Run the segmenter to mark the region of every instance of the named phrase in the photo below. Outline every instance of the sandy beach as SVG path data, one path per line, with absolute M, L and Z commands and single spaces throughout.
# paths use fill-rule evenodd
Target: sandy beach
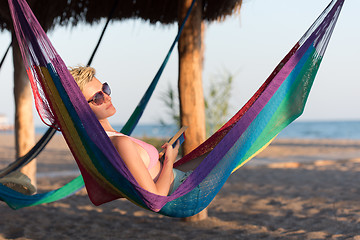
M 149 212 L 140 208 L 125 200 L 118 200 L 98 207 L 92 206 L 84 189 L 75 195 L 57 202 L 17 210 L 13 210 L 0 201 L 0 239 L 360 239 L 360 141 L 334 140 L 288 140 L 280 139 L 274 141 L 269 147 L 254 159 L 232 175 L 208 208 L 208 219 L 198 222 L 190 223 Z M 38 188 L 40 192 L 58 188 L 76 176 L 77 168 L 71 155 L 61 135 L 56 135 L 38 158 Z M 0 168 L 5 166 L 14 159 L 14 140 L 12 135 L 0 135 Z

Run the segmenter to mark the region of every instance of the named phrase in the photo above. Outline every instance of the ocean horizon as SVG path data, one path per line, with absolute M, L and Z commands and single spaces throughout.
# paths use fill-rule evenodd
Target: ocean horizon
M 360 121 L 295 121 L 285 128 L 278 136 L 278 138 L 303 139 L 351 139 L 355 140 L 360 139 Z M 176 125 L 147 124 L 139 124 L 131 135 L 135 137 L 146 137 L 165 138 L 169 138 L 177 132 L 178 128 Z M 37 133 L 43 133 L 48 129 L 45 127 L 37 127 L 36 130 Z M 114 128 L 120 131 L 123 126 L 122 124 L 117 124 L 119 125 L 114 125 Z
M 352 121 L 296 121 L 292 123 L 283 130 L 280 133 L 277 138 L 300 139 L 341 139 L 360 140 L 360 121 Z M 147 124 L 139 124 L 134 130 L 131 135 L 135 137 L 140 137 L 169 138 L 177 132 L 178 128 L 176 125 Z M 48 128 L 45 126 L 36 126 L 35 128 L 36 134 L 44 134 Z M 115 129 L 120 131 L 123 126 L 122 124 L 113 125 Z M 13 134 L 13 130 L 0 132 L 2 134 Z

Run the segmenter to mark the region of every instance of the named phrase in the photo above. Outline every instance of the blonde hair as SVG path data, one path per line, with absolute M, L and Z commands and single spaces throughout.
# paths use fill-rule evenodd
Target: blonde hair
M 92 81 L 92 80 L 95 75 L 96 71 L 94 68 L 87 66 L 80 66 L 71 68 L 69 70 L 74 79 L 78 85 L 81 91 L 83 91 L 86 84 Z

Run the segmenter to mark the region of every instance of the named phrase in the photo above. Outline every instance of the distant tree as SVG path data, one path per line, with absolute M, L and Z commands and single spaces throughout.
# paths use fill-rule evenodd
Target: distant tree
M 205 96 L 205 106 L 206 128 L 206 135 L 209 136 L 219 129 L 227 120 L 229 116 L 230 101 L 232 85 L 233 81 L 233 76 L 229 72 L 225 72 L 220 75 L 217 75 L 216 79 L 211 79 L 209 88 Z
M 178 92 L 170 83 L 167 90 L 161 95 L 161 99 L 165 106 L 166 110 L 166 112 L 165 112 L 167 116 L 170 116 L 171 120 L 171 124 L 176 124 L 179 128 L 181 127 L 180 118 L 179 103 Z M 167 121 L 163 119 L 160 119 L 160 123 L 163 125 L 167 125 Z
M 233 75 L 226 71 L 225 71 L 220 74 L 215 75 L 210 81 L 210 85 L 205 91 L 204 101 L 205 103 L 206 129 L 206 135 L 209 136 L 219 129 L 227 120 L 229 116 L 231 91 L 233 83 Z M 175 124 L 180 128 L 180 116 L 179 105 L 178 92 L 176 88 L 169 84 L 167 90 L 161 95 L 161 99 L 165 106 L 166 110 L 166 114 L 171 120 L 171 124 Z M 160 119 L 161 124 L 165 125 L 168 123 L 164 119 Z

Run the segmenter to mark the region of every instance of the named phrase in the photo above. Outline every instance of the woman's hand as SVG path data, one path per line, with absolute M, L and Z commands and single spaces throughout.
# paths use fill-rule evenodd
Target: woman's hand
M 174 164 L 175 161 L 178 154 L 179 146 L 180 146 L 180 142 L 178 139 L 174 148 L 173 148 L 171 144 L 167 143 L 165 143 L 162 147 L 165 151 L 165 156 L 164 163 L 167 163 Z

